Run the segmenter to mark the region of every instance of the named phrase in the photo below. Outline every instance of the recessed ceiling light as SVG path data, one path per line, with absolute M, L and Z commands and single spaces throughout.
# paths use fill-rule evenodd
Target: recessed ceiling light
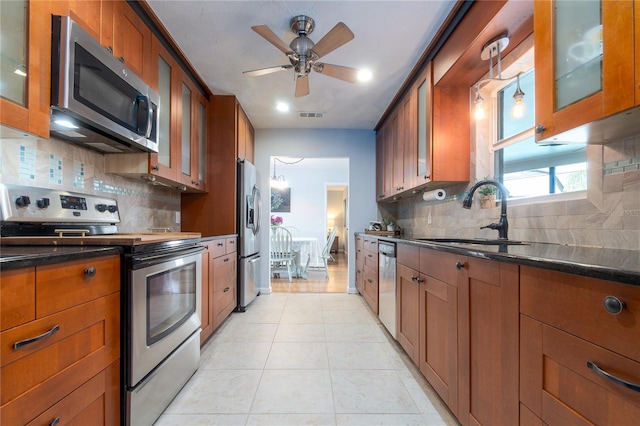
M 289 111 L 289 105 L 283 102 L 278 102 L 276 106 L 276 109 L 281 112 L 285 112 Z
M 358 71 L 358 73 L 357 77 L 359 81 L 363 82 L 371 80 L 372 76 L 372 74 L 370 70 L 366 69 L 362 69 Z

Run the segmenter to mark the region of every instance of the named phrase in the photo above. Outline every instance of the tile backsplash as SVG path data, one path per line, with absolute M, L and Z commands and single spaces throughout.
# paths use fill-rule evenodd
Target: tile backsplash
M 104 173 L 104 154 L 53 138 L 49 139 L 29 137 L 22 138 L 0 138 L 0 183 L 59 189 L 86 194 L 97 194 L 117 199 L 121 221 L 119 225 L 119 232 L 147 232 L 149 228 L 168 228 L 172 231 L 180 231 L 180 224 L 176 223 L 177 214 L 180 210 L 181 195 L 177 190 L 159 185 L 155 186 L 144 182 Z
M 637 166 L 640 155 L 640 135 L 604 145 L 591 145 L 587 146 L 588 178 L 588 190 L 573 195 L 566 199 L 564 195 L 542 197 L 528 201 L 522 200 L 508 204 L 509 238 L 517 240 L 600 247 L 640 250 L 640 171 Z M 496 238 L 498 232 L 488 229 L 480 230 L 479 227 L 499 220 L 500 208 L 482 209 L 476 199 L 470 211 L 461 207 L 462 196 L 471 185 L 459 185 L 447 189 L 449 196 L 445 202 L 424 202 L 420 195 L 402 200 L 398 203 L 380 206 L 381 214 L 394 216 L 407 237 L 435 237 Z M 488 174 L 482 170 L 473 170 L 477 180 Z M 472 163 L 477 164 L 481 162 L 472 154 Z

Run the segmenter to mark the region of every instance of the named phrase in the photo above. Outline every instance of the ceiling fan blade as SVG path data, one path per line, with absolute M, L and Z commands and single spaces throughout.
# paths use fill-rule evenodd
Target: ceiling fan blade
M 357 78 L 358 70 L 354 68 L 322 63 L 317 63 L 313 65 L 315 71 L 328 76 L 352 83 L 357 82 Z
M 284 70 L 290 69 L 294 66 L 290 65 L 281 65 L 277 66 L 259 69 L 247 71 L 244 71 L 243 74 L 245 74 L 249 76 L 260 76 Z
M 284 53 L 288 55 L 293 53 L 290 47 L 275 34 L 268 26 L 264 25 L 259 25 L 250 27 L 257 33 L 276 47 Z
M 320 40 L 315 45 L 312 50 L 315 52 L 318 58 L 322 57 L 341 46 L 354 39 L 354 35 L 348 27 L 343 22 L 339 22 Z
M 296 82 L 295 97 L 300 97 L 305 96 L 309 94 L 309 83 L 308 76 L 299 76 L 296 78 Z

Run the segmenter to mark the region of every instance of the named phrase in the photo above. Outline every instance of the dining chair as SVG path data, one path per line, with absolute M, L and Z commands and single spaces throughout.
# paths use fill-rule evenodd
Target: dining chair
M 298 228 L 294 226 L 285 226 L 284 228 L 288 230 L 291 233 L 292 237 L 300 237 L 301 235 L 299 228 Z
M 330 252 L 331 251 L 331 247 L 335 238 L 337 230 L 337 226 L 334 226 L 331 230 L 326 243 L 319 257 L 322 259 L 325 271 L 325 275 L 327 279 L 329 278 L 328 261 L 329 259 L 333 259 Z
M 289 282 L 292 282 L 292 276 L 293 262 L 295 258 L 295 253 L 293 252 L 292 237 L 290 232 L 282 226 L 271 226 L 270 260 L 271 272 L 286 269 L 288 276 Z

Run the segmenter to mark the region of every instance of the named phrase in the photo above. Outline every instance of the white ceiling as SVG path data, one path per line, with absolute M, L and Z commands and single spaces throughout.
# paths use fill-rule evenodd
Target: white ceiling
M 147 0 L 150 6 L 214 94 L 225 95 L 236 95 L 256 129 L 281 128 L 316 128 L 373 129 L 387 107 L 455 4 L 455 0 L 391 1 L 283 1 L 279 0 L 241 1 Z M 315 29 L 309 37 L 316 43 L 338 22 L 343 21 L 356 36 L 353 40 L 322 58 L 322 62 L 356 68 L 369 68 L 373 74 L 372 82 L 352 84 L 313 72 L 310 76 L 310 96 L 294 98 L 294 70 L 287 70 L 257 77 L 243 76 L 243 71 L 289 64 L 288 57 L 252 30 L 250 26 L 267 25 L 288 45 L 296 36 L 289 28 L 289 19 L 300 14 L 309 16 L 316 21 Z M 325 112 L 325 118 L 298 118 L 297 111 Z M 279 101 L 289 102 L 291 110 L 285 114 L 275 111 L 275 104 Z

